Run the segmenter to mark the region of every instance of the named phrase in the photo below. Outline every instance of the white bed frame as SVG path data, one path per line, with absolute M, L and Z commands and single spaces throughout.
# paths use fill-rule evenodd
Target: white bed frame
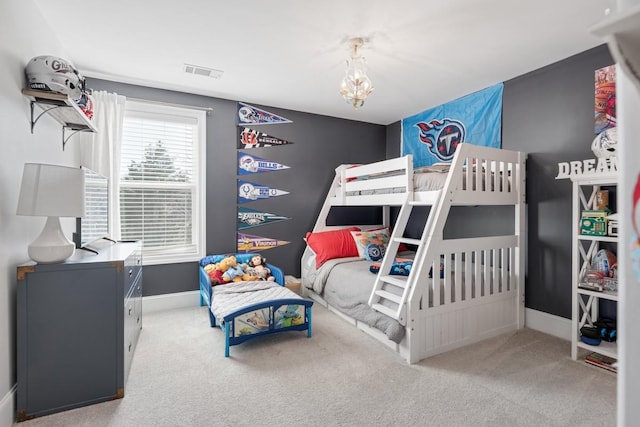
M 384 334 L 342 314 L 310 289 L 304 289 L 307 295 L 391 347 L 410 363 L 519 328 L 524 327 L 525 188 L 525 153 L 461 143 L 455 154 L 443 188 L 436 191 L 414 191 L 412 159 L 411 155 L 355 167 L 341 166 L 336 169 L 336 175 L 314 228 L 315 232 L 338 228 L 325 225 L 331 206 L 385 206 L 382 225 L 389 226 L 389 206 L 401 206 L 390 241 L 369 301 L 372 308 L 398 320 L 406 329 L 405 338 L 398 344 L 389 341 Z M 476 206 L 480 205 L 514 205 L 514 233 L 509 235 L 448 239 L 442 234 L 451 206 Z M 408 277 L 388 275 L 401 243 L 417 245 L 413 269 Z M 421 239 L 402 238 L 412 209 L 415 205 L 431 206 Z M 347 195 L 353 191 L 391 189 L 397 192 L 371 195 Z M 428 276 L 431 266 L 435 272 L 443 268 L 443 279 L 436 273 L 434 280 Z M 313 254 L 308 247 L 302 258 L 303 274 L 306 260 Z M 394 171 L 394 176 L 377 175 Z M 396 287 L 395 292 L 389 292 L 390 287 Z

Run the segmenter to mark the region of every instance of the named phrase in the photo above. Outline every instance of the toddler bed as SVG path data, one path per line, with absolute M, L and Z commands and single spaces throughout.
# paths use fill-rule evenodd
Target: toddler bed
M 407 156 L 359 166 L 339 166 L 312 232 L 307 234 L 307 245 L 301 261 L 302 285 L 308 296 L 344 318 L 401 354 L 409 363 L 524 326 L 525 153 L 485 147 L 465 143 L 459 145 L 450 165 L 427 168 L 418 173 L 414 171 L 412 157 Z M 453 206 L 512 206 L 513 231 L 502 235 L 483 234 L 485 230 L 475 230 L 472 237 L 445 238 L 444 229 Z M 383 206 L 383 224 L 377 227 L 388 230 L 385 239 L 377 238 L 354 251 L 348 247 L 357 238 L 353 233 L 372 233 L 369 227 L 328 226 L 327 219 L 332 206 Z M 414 206 L 428 206 L 426 222 L 419 239 L 404 236 Z M 394 262 L 400 255 L 403 244 L 415 248 L 412 267 L 406 276 L 393 275 Z M 363 260 L 376 258 L 381 263 L 377 275 L 371 274 Z M 390 224 L 390 206 L 401 206 L 395 224 Z M 389 334 L 390 328 L 379 326 L 391 322 L 393 330 L 402 329 L 399 333 Z M 355 287 L 363 289 L 353 303 Z M 366 315 L 351 310 L 355 307 L 364 312 L 366 306 L 369 311 Z
M 233 256 L 238 264 L 248 264 L 256 254 L 228 254 L 226 255 L 211 255 L 201 259 L 199 265 L 200 305 L 208 307 L 210 323 L 211 327 L 219 326 L 225 332 L 225 356 L 229 357 L 230 347 L 250 339 L 270 334 L 289 331 L 307 331 L 307 338 L 312 336 L 311 308 L 314 302 L 303 298 L 284 286 L 284 275 L 281 269 L 271 264 L 266 264 L 274 280 L 239 280 L 221 284 L 213 283 L 208 271 L 209 267 Z

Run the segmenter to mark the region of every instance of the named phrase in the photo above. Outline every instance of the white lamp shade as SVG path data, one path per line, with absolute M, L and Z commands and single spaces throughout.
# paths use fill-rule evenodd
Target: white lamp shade
M 61 227 L 59 217 L 83 217 L 85 212 L 84 187 L 84 172 L 79 168 L 42 164 L 28 163 L 24 165 L 23 176 L 17 210 L 17 215 L 36 216 L 44 216 L 48 217 L 42 232 L 28 248 L 28 252 L 31 259 L 40 263 L 52 263 L 61 262 L 73 255 L 75 245 L 65 237 Z
M 36 216 L 79 217 L 84 216 L 85 209 L 84 190 L 84 172 L 79 168 L 45 164 L 25 163 L 17 210 L 17 215 Z

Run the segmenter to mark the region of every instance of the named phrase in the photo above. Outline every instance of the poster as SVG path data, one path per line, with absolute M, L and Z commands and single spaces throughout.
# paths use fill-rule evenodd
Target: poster
M 616 126 L 616 69 L 614 64 L 610 66 L 604 67 L 595 71 L 595 127 L 595 136 L 608 129 Z
M 279 329 L 304 324 L 305 320 L 305 305 L 297 305 L 291 304 L 281 306 L 274 311 L 274 328 Z
M 275 162 L 253 155 L 242 152 L 238 152 L 238 175 L 244 175 L 288 169 L 291 167 Z
M 249 335 L 267 331 L 270 329 L 271 308 L 263 308 L 246 313 L 235 317 L 233 326 L 234 333 L 234 337 L 239 337 L 245 335 Z
M 276 197 L 289 194 L 289 192 L 265 186 L 242 180 L 238 180 L 238 203 L 246 203 L 262 199 L 267 199 L 272 197 Z
M 271 124 L 292 123 L 292 121 L 283 117 L 244 103 L 240 102 L 237 104 L 238 125 L 258 125 Z
M 501 83 L 423 112 L 402 120 L 402 155 L 412 154 L 414 167 L 428 166 L 437 163 L 451 163 L 457 146 L 461 143 L 468 143 L 497 148 L 501 148 L 501 125 L 503 84 Z
M 272 213 L 264 212 L 243 207 L 238 207 L 237 222 L 237 229 L 239 230 L 263 225 L 291 219 L 288 217 L 276 215 Z
M 237 253 L 249 253 L 260 252 L 285 245 L 291 242 L 259 236 L 241 233 L 237 233 Z
M 294 143 L 292 142 L 272 136 L 262 132 L 245 127 L 238 127 L 238 142 L 237 149 L 247 149 L 264 147 L 281 146 L 292 144 Z

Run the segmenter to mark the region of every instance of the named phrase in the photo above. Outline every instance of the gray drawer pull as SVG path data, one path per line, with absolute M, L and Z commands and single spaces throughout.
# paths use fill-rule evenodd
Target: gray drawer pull
M 133 273 L 133 271 L 131 270 L 129 270 L 129 277 L 131 277 Z
M 128 314 L 130 315 L 132 311 L 132 307 L 130 306 L 128 310 Z

